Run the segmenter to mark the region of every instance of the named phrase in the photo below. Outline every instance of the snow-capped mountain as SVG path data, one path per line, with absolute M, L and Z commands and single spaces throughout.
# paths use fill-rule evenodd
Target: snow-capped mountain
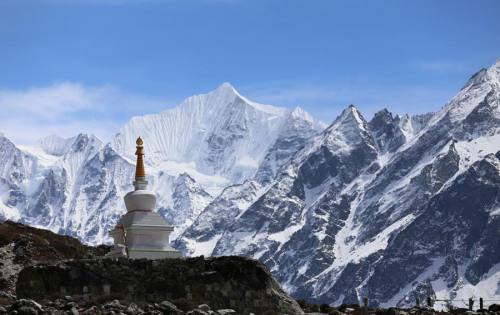
M 135 140 L 139 133 L 148 145 L 147 162 L 153 167 L 176 175 L 186 171 L 212 194 L 217 194 L 226 186 L 241 182 L 253 176 L 271 147 L 288 135 L 289 129 L 296 134 L 304 132 L 306 136 L 323 129 L 324 125 L 299 108 L 291 112 L 286 109 L 255 103 L 242 96 L 228 83 L 224 83 L 212 92 L 188 98 L 178 106 L 158 114 L 134 118 L 122 128 L 113 141 L 114 149 L 124 156 L 133 159 Z
M 0 135 L 0 217 L 10 218 L 76 236 L 93 245 L 108 240 L 106 234 L 124 211 L 122 196 L 132 188 L 135 139 L 139 135 L 144 138 L 149 186 L 157 193 L 158 211 L 176 227 L 174 245 L 188 255 L 243 255 L 258 259 L 267 265 L 285 288 L 295 296 L 333 304 L 358 302 L 367 295 L 373 305 L 407 305 L 431 295 L 440 299 L 479 297 L 500 298 L 500 108 L 500 62 L 475 74 L 452 100 L 436 113 L 398 116 L 381 109 L 369 122 L 355 106 L 350 105 L 327 127 L 299 108 L 292 111 L 249 101 L 227 83 L 209 93 L 188 98 L 178 106 L 158 114 L 132 118 L 108 145 L 89 134 L 67 139 L 54 136 L 42 139 L 36 147 L 19 147 Z
M 387 306 L 413 304 L 416 298 L 423 300 L 428 296 L 444 299 L 467 299 L 471 297 L 500 298 L 500 172 L 500 61 L 490 68 L 479 71 L 446 106 L 436 113 L 414 116 L 395 116 L 386 110 L 379 111 L 368 123 L 354 106 L 350 106 L 322 133 L 313 137 L 280 168 L 271 182 L 258 185 L 245 184 L 228 188 L 208 206 L 177 241 L 177 245 L 188 253 L 214 255 L 238 254 L 253 257 L 264 262 L 287 290 L 296 296 L 334 304 L 360 301 L 367 295 L 372 303 Z
M 5 137 L 0 137 L 1 197 L 0 218 L 9 218 L 33 225 L 49 228 L 60 233 L 72 235 L 92 244 L 111 241 L 107 233 L 125 211 L 122 199 L 125 193 L 132 189 L 134 165 L 135 140 L 140 134 L 146 143 L 147 168 L 151 189 L 158 194 L 158 211 L 176 228 L 173 237 L 183 232 L 222 189 L 245 180 L 260 172 L 259 176 L 272 178 L 276 169 L 297 150 L 293 148 L 320 131 L 324 126 L 300 108 L 290 111 L 286 109 L 255 103 L 243 97 L 229 83 L 224 83 L 214 91 L 188 98 L 177 107 L 158 114 L 132 118 L 120 131 L 112 143 L 105 145 L 95 136 L 83 134 L 70 138 L 64 138 L 54 135 L 42 139 L 33 147 L 17 147 Z M 282 144 L 290 142 L 288 151 Z

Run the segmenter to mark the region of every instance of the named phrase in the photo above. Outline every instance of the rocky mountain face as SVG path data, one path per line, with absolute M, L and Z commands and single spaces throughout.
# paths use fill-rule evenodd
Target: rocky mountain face
M 430 296 L 439 299 L 500 298 L 499 212 L 500 140 L 500 61 L 490 67 L 475 74 L 449 103 L 436 113 L 398 116 L 383 109 L 368 121 L 354 105 L 349 106 L 327 128 L 299 108 L 291 111 L 248 101 L 227 83 L 207 94 L 191 97 L 175 108 L 158 114 L 134 118 L 121 129 L 112 143 L 105 145 L 90 135 L 80 135 L 72 139 L 46 138 L 35 148 L 17 147 L 4 137 L 0 138 L 1 201 L 0 216 L 50 228 L 55 231 L 76 236 L 90 244 L 106 241 L 106 233 L 124 211 L 121 198 L 131 187 L 135 136 L 141 135 L 145 140 L 150 186 L 158 195 L 158 211 L 177 228 L 173 245 L 189 256 L 241 255 L 256 259 L 267 265 L 286 291 L 297 297 L 335 305 L 361 301 L 366 295 L 375 306 L 406 306 Z
M 499 298 L 500 281 L 499 226 L 500 126 L 500 61 L 490 68 L 479 71 L 448 104 L 436 113 L 414 116 L 395 116 L 386 110 L 380 111 L 368 122 L 354 106 L 350 106 L 322 133 L 313 137 L 276 171 L 276 176 L 270 181 L 253 180 L 226 190 L 207 207 L 177 241 L 177 245 L 188 253 L 201 253 L 216 255 L 238 254 L 258 259 L 266 264 L 288 292 L 296 296 L 336 304 L 361 301 L 366 295 L 376 306 L 412 305 L 418 297 L 422 301 L 428 296 L 440 299 L 467 299 L 471 297 Z

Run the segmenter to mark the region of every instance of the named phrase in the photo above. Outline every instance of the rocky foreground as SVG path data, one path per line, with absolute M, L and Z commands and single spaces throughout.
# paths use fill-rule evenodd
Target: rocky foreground
M 4 306 L 0 305 L 0 314 L 33 315 L 50 314 L 73 315 L 118 314 L 122 315 L 157 314 L 215 315 L 236 314 L 244 314 L 233 309 L 213 309 L 207 304 L 201 304 L 195 307 L 189 306 L 189 303 L 176 305 L 166 300 L 156 303 L 135 302 L 115 300 L 107 301 L 103 301 L 97 304 L 84 301 L 78 301 L 69 296 L 62 298 L 49 301 L 45 300 L 42 304 L 30 299 L 16 299 L 12 296 L 0 294 L 0 304 L 4 303 Z M 492 305 L 487 309 L 480 311 L 469 311 L 465 309 L 458 308 L 447 312 L 437 312 L 428 308 L 417 308 L 405 309 L 397 308 L 381 309 L 363 308 L 358 305 L 344 305 L 338 308 L 333 308 L 326 305 L 313 305 L 305 303 L 300 305 L 306 310 L 301 314 L 316 315 L 328 314 L 339 315 L 436 315 L 459 314 L 476 315 L 474 314 L 496 315 L 500 314 L 500 305 Z M 245 314 L 286 314 L 272 311 L 264 311 L 255 313 L 250 312 Z
M 96 248 L 83 245 L 75 239 L 11 222 L 0 223 L 0 314 L 34 315 L 45 314 L 124 314 L 128 315 L 145 314 L 341 314 L 362 315 L 366 314 L 389 315 L 445 314 L 426 308 L 401 309 L 397 308 L 383 309 L 362 308 L 357 305 L 345 305 L 335 308 L 324 305 L 316 305 L 292 299 L 283 291 L 264 266 L 257 261 L 239 257 L 192 258 L 156 260 L 101 259 L 109 249 L 104 246 Z M 478 313 L 456 308 L 448 313 L 454 314 L 500 314 L 500 306 L 494 305 Z

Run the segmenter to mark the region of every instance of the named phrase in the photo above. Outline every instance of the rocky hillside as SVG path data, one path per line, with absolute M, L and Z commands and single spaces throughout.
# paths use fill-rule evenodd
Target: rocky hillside
M 345 304 L 335 308 L 325 304 L 317 305 L 301 300 L 297 303 L 286 294 L 272 277 L 266 267 L 256 261 L 240 257 L 199 258 L 157 260 L 97 259 L 109 249 L 105 247 L 95 248 L 83 245 L 75 239 L 11 222 L 0 223 L 1 262 L 0 314 L 24 315 L 59 314 L 113 314 L 122 313 L 130 315 L 147 314 L 196 314 L 200 315 L 253 314 L 308 314 L 360 315 L 368 313 L 382 315 L 432 315 L 437 313 L 425 305 L 408 309 L 395 308 L 385 309 L 372 307 L 372 300 L 367 308 L 354 304 Z M 500 305 L 488 305 L 480 313 L 500 315 Z M 462 308 L 456 308 L 450 314 L 477 314 Z M 476 302 L 474 309 L 479 307 Z
M 79 241 L 71 237 L 59 235 L 47 230 L 38 229 L 9 221 L 0 223 L 0 291 L 15 293 L 15 289 L 18 273 L 25 267 L 41 262 L 52 262 L 71 259 L 79 259 L 97 257 L 102 256 L 109 251 L 109 247 L 105 246 L 93 247 L 84 245 Z
M 16 291 L 19 297 L 40 300 L 61 297 L 69 295 L 76 299 L 84 299 L 95 302 L 100 301 L 105 297 L 136 302 L 168 300 L 178 305 L 187 303 L 189 310 L 201 304 L 207 304 L 216 309 L 232 309 L 241 314 L 304 314 L 299 305 L 284 292 L 265 267 L 256 261 L 241 257 L 229 257 L 207 258 L 200 258 L 152 260 L 139 259 L 135 260 L 124 259 L 84 260 L 69 261 L 55 264 L 41 264 L 25 268 L 20 272 L 16 287 Z
M 101 257 L 108 251 L 108 247 L 89 247 L 70 237 L 58 235 L 46 230 L 37 229 L 8 221 L 0 224 L 0 303 L 19 313 L 28 312 L 22 307 L 31 308 L 41 313 L 44 308 L 36 302 L 22 299 L 31 298 L 53 308 L 66 308 L 69 312 L 78 302 L 87 305 L 104 305 L 104 309 L 120 309 L 120 302 L 105 303 L 117 299 L 141 304 L 148 311 L 157 310 L 172 314 L 182 313 L 182 309 L 189 310 L 198 308 L 202 311 L 208 311 L 212 307 L 219 310 L 219 314 L 248 314 L 252 312 L 260 314 L 304 314 L 298 304 L 283 291 L 263 264 L 256 261 L 241 257 L 198 258 L 154 260 L 105 259 Z M 59 298 L 65 301 L 63 305 L 58 305 L 61 301 L 48 305 L 46 301 Z M 138 313 L 145 312 L 136 305 L 134 310 Z M 202 306 L 207 303 L 211 306 Z

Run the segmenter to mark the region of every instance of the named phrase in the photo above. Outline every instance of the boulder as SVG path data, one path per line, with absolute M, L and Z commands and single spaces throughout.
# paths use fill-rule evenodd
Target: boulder
M 491 304 L 488 308 L 489 311 L 492 312 L 500 312 L 500 304 Z
M 177 306 L 170 302 L 165 300 L 166 301 L 162 301 L 159 305 L 159 309 L 165 314 L 183 314 L 183 312 L 177 308 Z
M 198 306 L 198 309 L 203 310 L 201 311 L 207 312 L 211 310 L 210 306 L 206 304 L 202 304 Z

